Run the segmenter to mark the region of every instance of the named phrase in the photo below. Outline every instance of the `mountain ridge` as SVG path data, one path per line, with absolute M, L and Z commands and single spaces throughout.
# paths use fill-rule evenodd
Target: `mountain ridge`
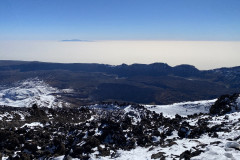
M 185 101 L 189 101 L 213 99 L 224 94 L 231 94 L 240 91 L 240 67 L 226 68 L 227 67 L 211 70 L 198 70 L 195 66 L 185 64 L 172 67 L 165 63 L 141 64 L 135 64 L 129 65 L 125 64 L 113 66 L 113 65 L 90 63 L 71 63 L 67 64 L 59 63 L 35 62 L 17 61 L 0 61 L 0 84 L 9 84 L 26 79 L 38 77 L 42 80 L 54 87 L 62 89 L 71 88 L 76 90 L 74 97 L 78 97 L 76 104 L 85 104 L 96 103 L 104 101 L 122 101 L 147 104 L 168 104 Z

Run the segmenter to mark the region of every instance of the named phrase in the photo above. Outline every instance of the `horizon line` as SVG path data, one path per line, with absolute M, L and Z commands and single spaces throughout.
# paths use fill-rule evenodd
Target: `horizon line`
M 137 64 L 142 65 L 160 64 L 165 64 L 171 67 L 175 67 L 185 65 L 192 66 L 199 70 L 200 71 L 204 71 L 220 69 L 225 68 L 233 68 L 240 67 L 240 65 L 236 66 L 228 67 L 221 67 L 209 69 L 200 69 L 195 66 L 195 65 L 189 64 L 185 64 L 171 65 L 167 64 L 169 63 L 161 62 L 144 63 L 133 62 L 135 63 L 124 63 L 124 62 L 120 64 L 116 64 L 116 65 L 104 63 L 90 62 L 61 62 L 47 61 L 31 60 L 33 61 L 29 60 L 11 60 L 3 59 L 5 60 L 0 59 L 0 63 L 2 61 L 10 61 L 14 62 L 12 61 L 23 62 L 28 62 L 45 63 L 50 63 L 67 64 L 98 64 L 102 65 L 117 66 L 125 65 L 129 66 Z

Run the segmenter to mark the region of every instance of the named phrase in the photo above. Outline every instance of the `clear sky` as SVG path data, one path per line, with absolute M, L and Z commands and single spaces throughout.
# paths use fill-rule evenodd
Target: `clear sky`
M 24 39 L 31 40 L 53 40 L 72 39 L 95 40 L 202 40 L 206 41 L 211 40 L 240 40 L 240 0 L 0 0 L 0 31 L 1 39 L 16 40 L 20 40 Z
M 19 60 L 29 60 L 59 62 L 78 62 L 118 64 L 125 63 L 146 63 L 163 62 L 171 65 L 186 64 L 196 65 L 200 69 L 207 69 L 221 67 L 240 66 L 240 0 L 0 0 L 0 59 Z M 80 40 L 75 42 L 67 41 L 63 42 L 62 40 L 72 40 L 75 39 Z

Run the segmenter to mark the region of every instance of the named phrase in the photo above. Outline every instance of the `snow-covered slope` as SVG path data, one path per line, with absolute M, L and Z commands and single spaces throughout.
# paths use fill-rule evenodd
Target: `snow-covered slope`
M 64 105 L 68 105 L 67 103 L 60 100 L 59 99 L 59 95 L 57 95 L 57 93 L 61 93 L 62 91 L 56 88 L 54 88 L 50 86 L 43 81 L 38 79 L 39 78 L 35 78 L 33 79 L 27 79 L 27 80 L 15 83 L 11 86 L 0 86 L 0 105 L 6 105 L 16 107 L 30 107 L 34 104 L 36 104 L 41 107 L 42 106 L 51 108 L 52 107 L 61 107 Z
M 10 156 L 22 158 L 22 151 L 26 155 L 33 156 L 37 159 L 51 158 L 56 159 L 72 159 L 107 160 L 111 159 L 122 160 L 139 160 L 162 159 L 170 160 L 175 159 L 210 160 L 237 160 L 240 156 L 240 99 L 239 94 L 221 96 L 217 99 L 191 102 L 176 103 L 171 105 L 159 105 L 115 104 L 98 104 L 89 106 L 68 108 L 57 108 L 67 104 L 60 99 L 58 95 L 69 90 L 61 90 L 52 87 L 38 79 L 30 79 L 8 86 L 0 86 L 0 105 L 15 106 L 13 107 L 0 106 L 0 138 L 4 136 L 6 137 L 1 139 L 2 145 L 0 152 L 3 153 L 3 159 L 7 159 Z M 227 112 L 220 112 L 212 113 L 211 110 L 215 107 L 216 112 L 218 107 Z M 50 108 L 40 108 L 36 107 L 28 108 L 35 103 L 39 106 L 47 106 Z M 21 141 L 15 141 L 16 136 L 19 139 L 25 138 Z M 5 152 L 5 148 L 13 152 Z M 224 110 L 229 107 L 232 110 Z M 15 129 L 10 129 L 13 125 Z
M 184 116 L 191 115 L 197 113 L 209 113 L 209 110 L 212 105 L 216 102 L 217 99 L 212 99 L 214 100 L 204 100 L 200 101 L 186 102 L 176 103 L 169 105 L 145 105 L 146 108 L 151 111 L 155 111 L 157 113 L 163 113 L 164 116 L 173 117 L 177 114 L 182 115 L 180 116 Z
M 240 114 L 239 110 L 230 111 L 222 115 L 216 114 L 197 114 L 190 116 L 181 116 L 181 115 L 189 106 L 196 113 L 207 111 L 213 101 L 203 101 L 199 102 L 188 102 L 165 106 L 158 107 L 137 105 L 99 104 L 89 106 L 70 108 L 53 108 L 55 109 L 33 107 L 29 109 L 17 107 L 0 107 L 0 133 L 3 147 L 0 149 L 3 154 L 3 159 L 7 159 L 10 155 L 22 159 L 22 152 L 27 156 L 33 156 L 37 159 L 51 158 L 56 159 L 71 159 L 108 160 L 112 159 L 121 160 L 142 160 L 161 159 L 170 160 L 174 159 L 211 160 L 237 160 L 240 156 Z M 231 104 L 236 104 L 240 108 L 240 99 L 238 94 L 221 96 L 211 107 L 221 105 L 223 100 L 226 100 L 225 107 Z M 21 139 L 23 136 L 25 141 L 15 141 L 14 138 Z M 13 153 L 3 151 L 6 148 Z M 15 125 L 15 129 L 9 129 Z M 174 114 L 179 114 L 180 116 L 174 116 Z M 186 113 L 190 114 L 191 109 Z M 154 112 L 150 110 L 154 108 Z M 16 146 L 15 148 L 10 146 Z
M 162 113 L 164 116 L 173 118 L 177 114 L 183 117 L 187 117 L 187 115 L 190 115 L 202 113 L 209 113 L 209 110 L 211 106 L 215 103 L 217 99 L 213 99 L 213 100 L 191 101 L 187 102 L 176 103 L 168 105 L 143 105 L 146 109 L 153 112 L 153 111 L 159 114 Z M 135 115 L 139 115 L 139 110 L 137 110 L 131 105 L 124 106 L 120 106 L 112 104 L 104 105 L 95 104 L 87 107 L 94 109 L 111 110 L 121 110 L 125 112 L 126 113 L 130 113 Z
M 240 155 L 240 122 L 240 113 L 238 110 L 234 110 L 234 111 L 224 115 L 219 116 L 215 115 L 215 116 L 207 114 L 205 115 L 194 116 L 191 118 L 186 118 L 182 120 L 182 124 L 179 130 L 174 130 L 171 135 L 166 137 L 165 141 L 169 141 L 173 143 L 165 146 L 157 146 L 143 147 L 137 146 L 136 148 L 129 151 L 123 150 L 121 149 L 117 151 L 117 155 L 116 160 L 143 160 L 158 159 L 162 158 L 167 160 L 176 159 L 206 160 L 235 160 L 239 159 Z M 170 105 L 157 105 L 159 106 L 146 105 L 145 108 L 151 111 L 155 111 L 157 113 L 163 113 L 166 117 L 174 118 L 176 113 L 182 116 L 191 115 L 197 113 L 209 113 L 210 107 L 218 100 L 216 99 L 213 100 L 205 101 L 188 102 L 178 103 Z M 202 135 L 194 137 L 179 138 L 179 132 L 186 129 L 187 135 L 192 133 L 190 132 L 196 132 L 193 135 L 199 132 Z M 104 157 L 97 157 L 98 151 L 97 151 L 91 155 L 91 160 L 108 160 L 112 158 L 110 156 Z M 126 113 L 133 112 L 137 115 L 138 110 L 135 109 L 130 106 L 124 107 L 123 108 Z M 240 96 L 236 100 L 237 107 L 240 108 Z M 201 133 L 201 128 L 205 126 L 210 128 L 202 132 Z M 167 128 L 161 127 L 158 129 L 161 133 Z M 199 126 L 200 130 L 189 128 L 194 128 L 194 126 Z M 184 122 L 188 124 L 184 127 L 182 127 Z M 156 142 L 160 139 L 156 138 Z
M 226 119 L 225 116 L 215 117 L 211 120 L 209 125 L 215 125 L 225 123 L 228 125 L 224 126 L 226 130 L 229 129 L 229 131 L 222 131 L 216 132 L 218 136 L 214 138 L 206 133 L 199 138 L 188 139 L 188 138 L 179 139 L 178 134 L 177 136 L 177 131 L 174 131 L 172 135 L 165 139 L 176 139 L 174 144 L 168 147 L 160 147 L 162 146 L 150 147 L 145 148 L 141 147 L 138 147 L 130 151 L 118 150 L 119 157 L 115 160 L 148 160 L 152 159 L 152 155 L 159 153 L 163 153 L 164 156 L 166 156 L 165 160 L 170 160 L 178 157 L 174 155 L 179 155 L 186 151 L 186 150 L 190 150 L 191 152 L 195 152 L 196 148 L 202 150 L 202 153 L 195 157 L 190 158 L 193 160 L 237 160 L 240 156 L 240 145 L 238 142 L 240 134 L 239 126 L 239 122 L 240 114 L 239 112 L 233 113 L 228 115 L 230 119 Z M 193 123 L 190 125 L 196 125 L 198 118 L 209 118 L 209 116 L 205 116 L 203 117 L 199 117 L 195 119 L 188 120 Z M 97 158 L 93 155 L 91 160 L 106 160 L 111 158 L 109 157 L 105 157 Z

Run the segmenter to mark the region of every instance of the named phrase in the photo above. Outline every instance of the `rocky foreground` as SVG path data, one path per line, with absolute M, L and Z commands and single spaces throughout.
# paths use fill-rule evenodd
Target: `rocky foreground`
M 175 117 L 167 117 L 162 113 L 157 113 L 154 111 L 150 111 L 147 107 L 139 105 L 117 104 L 105 104 L 73 108 L 41 108 L 34 104 L 31 108 L 17 108 L 5 106 L 0 106 L 0 156 L 3 159 L 19 159 L 23 160 L 38 159 L 87 159 L 159 159 L 237 159 L 240 155 L 240 101 L 239 94 L 221 96 L 212 106 L 208 113 L 201 113 L 187 116 L 183 116 L 176 114 Z

